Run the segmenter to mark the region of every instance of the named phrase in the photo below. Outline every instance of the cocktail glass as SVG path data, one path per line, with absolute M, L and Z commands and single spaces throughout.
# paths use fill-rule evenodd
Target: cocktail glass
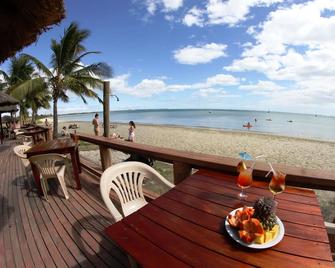
M 275 200 L 276 195 L 282 193 L 285 189 L 285 184 L 286 174 L 278 170 L 276 170 L 272 169 L 272 175 L 271 180 L 269 184 L 269 188 L 273 195 L 273 199 Z
M 241 170 L 237 178 L 237 186 L 241 188 L 241 192 L 238 194 L 238 198 L 241 200 L 246 200 L 247 198 L 247 194 L 245 193 L 245 189 L 250 187 L 252 184 L 253 179 L 252 175 L 253 169 L 254 168 L 251 167 Z

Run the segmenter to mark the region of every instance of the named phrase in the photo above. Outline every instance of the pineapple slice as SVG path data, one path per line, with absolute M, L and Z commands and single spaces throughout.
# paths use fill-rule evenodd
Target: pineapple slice
M 277 224 L 269 231 L 264 231 L 264 234 L 256 237 L 253 243 L 262 244 L 272 241 L 274 239 L 275 239 L 279 232 L 279 225 Z

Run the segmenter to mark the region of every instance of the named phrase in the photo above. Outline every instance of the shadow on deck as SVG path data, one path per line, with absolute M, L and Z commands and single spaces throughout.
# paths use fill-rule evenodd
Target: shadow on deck
M 29 189 L 28 180 L 34 181 L 32 175 L 27 179 L 24 169 L 19 158 L 15 156 L 12 150 L 14 143 L 5 143 L 0 149 L 0 267 L 123 267 L 128 266 L 127 256 L 104 234 L 104 229 L 114 221 L 100 199 L 99 182 L 84 172 L 80 176 L 83 188 L 79 191 L 68 187 L 70 197 L 67 201 L 57 187 L 56 183 L 51 185 L 48 202 L 38 196 L 35 189 Z

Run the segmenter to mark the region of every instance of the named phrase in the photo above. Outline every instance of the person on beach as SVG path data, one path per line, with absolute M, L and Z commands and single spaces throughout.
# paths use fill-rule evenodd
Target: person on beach
M 62 138 L 63 137 L 69 136 L 69 134 L 65 125 L 62 129 L 61 134 Z
M 100 133 L 99 128 L 100 123 L 99 121 L 99 117 L 98 113 L 96 113 L 94 119 L 93 118 L 92 123 L 94 127 L 94 132 L 96 136 L 99 136 L 99 131 Z
M 130 120 L 129 125 L 128 131 L 129 133 L 127 141 L 129 141 L 134 142 L 135 136 L 135 130 L 136 126 L 134 122 L 132 120 L 131 122 Z
M 49 123 L 46 117 L 45 122 L 45 126 L 48 127 L 49 127 Z

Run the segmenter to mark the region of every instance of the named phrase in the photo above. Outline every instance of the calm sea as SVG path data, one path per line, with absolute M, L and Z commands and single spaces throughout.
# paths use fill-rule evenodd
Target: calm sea
M 180 109 L 176 110 L 166 109 L 161 109 L 157 110 L 140 110 L 112 111 L 110 114 L 111 122 L 122 123 L 126 123 L 132 120 L 136 123 L 153 124 L 161 124 L 194 127 L 216 128 L 223 129 L 244 131 L 270 133 L 281 135 L 335 141 L 335 117 L 315 115 L 288 113 L 238 110 L 198 110 Z M 62 121 L 91 121 L 96 113 L 72 114 L 62 115 L 58 118 Z M 249 130 L 242 126 L 250 122 L 252 126 Z M 101 112 L 99 118 L 103 118 Z

